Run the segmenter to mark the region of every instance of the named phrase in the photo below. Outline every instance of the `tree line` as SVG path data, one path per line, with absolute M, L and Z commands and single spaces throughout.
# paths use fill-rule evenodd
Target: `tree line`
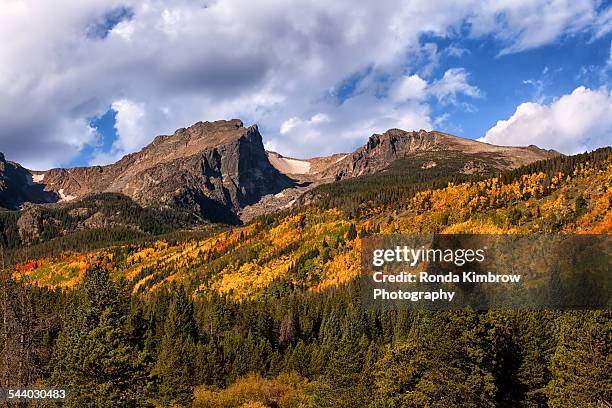
M 357 284 L 323 293 L 296 293 L 280 297 L 271 295 L 239 303 L 221 295 L 193 298 L 179 285 L 138 297 L 131 295 L 121 281 L 112 280 L 109 271 L 98 265 L 88 270 L 81 284 L 71 291 L 53 291 L 24 285 L 12 279 L 3 278 L 0 382 L 14 386 L 40 384 L 69 387 L 71 396 L 66 406 L 206 406 L 204 395 L 217 392 L 254 375 L 272 379 L 294 375 L 303 386 L 297 398 L 286 405 L 341 407 L 463 406 L 467 407 L 566 406 L 601 406 L 612 401 L 610 373 L 610 311 L 559 312 L 555 311 L 453 311 L 447 312 L 401 311 L 378 312 L 362 308 Z

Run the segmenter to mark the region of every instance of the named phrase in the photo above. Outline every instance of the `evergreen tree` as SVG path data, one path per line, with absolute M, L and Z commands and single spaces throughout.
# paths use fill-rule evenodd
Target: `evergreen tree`
M 120 307 L 124 298 L 106 270 L 99 267 L 94 267 L 86 272 L 83 283 L 79 289 L 79 295 L 59 337 L 51 363 L 52 372 L 49 384 L 53 386 L 66 386 L 70 391 L 67 406 L 79 407 L 84 406 L 114 407 L 119 406 L 131 406 L 136 403 L 140 385 L 136 382 L 137 362 L 132 359 L 133 349 L 126 340 L 127 336 L 123 326 L 124 312 Z
M 580 407 L 595 407 L 610 406 L 612 402 L 612 339 L 611 311 L 572 311 L 565 314 L 560 333 L 559 341 L 552 360 L 552 380 L 548 388 L 549 404 L 550 408 L 571 406 Z
M 196 356 L 196 327 L 193 315 L 193 304 L 187 296 L 183 287 L 179 287 L 175 294 L 164 323 L 163 334 L 159 348 L 157 361 L 153 372 L 159 379 L 157 396 L 163 405 L 169 406 L 175 403 L 186 405 L 190 403 L 194 386 L 194 360 Z
M 550 370 L 551 358 L 555 350 L 558 333 L 559 312 L 544 311 L 540 312 L 527 312 L 517 313 L 515 318 L 518 330 L 517 346 L 520 354 L 520 363 L 516 375 L 516 382 L 521 395 L 521 405 L 527 407 L 543 407 L 547 406 L 546 388 L 551 378 Z
M 408 339 L 395 345 L 390 346 L 379 361 L 375 374 L 376 394 L 374 406 L 381 407 L 425 406 L 430 407 L 495 407 L 495 387 L 492 374 L 480 365 L 485 351 L 482 345 L 475 341 L 470 334 L 478 324 L 478 318 L 474 312 L 436 312 L 421 314 Z
M 349 229 L 347 233 L 347 240 L 351 241 L 355 239 L 357 236 L 357 232 L 356 227 L 354 223 L 351 223 L 349 227 Z

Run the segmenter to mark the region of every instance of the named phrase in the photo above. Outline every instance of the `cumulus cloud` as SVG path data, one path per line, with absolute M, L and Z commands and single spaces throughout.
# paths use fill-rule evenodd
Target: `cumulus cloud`
M 475 86 L 469 84 L 468 79 L 468 74 L 466 70 L 462 68 L 454 68 L 446 71 L 441 79 L 435 82 L 431 87 L 431 92 L 441 101 L 455 102 L 458 94 L 464 94 L 471 97 L 481 97 L 481 91 Z
M 441 99 L 451 103 L 459 93 L 475 97 L 478 90 L 469 85 L 466 71 L 452 71 L 435 86 L 431 80 L 424 91 L 418 77 L 404 78 L 407 56 L 427 54 L 418 41 L 423 33 L 450 37 L 465 29 L 469 36 L 493 35 L 510 52 L 535 47 L 595 25 L 598 30 L 607 30 L 608 19 L 598 11 L 594 0 L 476 1 L 387 0 L 385 4 L 348 1 L 298 0 L 294 2 L 235 0 L 216 0 L 206 5 L 190 0 L 58 0 L 51 2 L 32 0 L 4 0 L 0 20 L 0 149 L 10 158 L 38 168 L 69 163 L 86 145 L 98 147 L 99 137 L 88 125 L 90 119 L 104 114 L 111 106 L 117 111 L 119 137 L 109 151 L 98 151 L 93 161 L 106 162 L 156 137 L 197 121 L 236 117 L 259 123 L 267 140 L 287 150 L 282 152 L 302 157 L 333 148 L 347 149 L 368 137 L 368 132 L 396 126 L 426 127 L 437 121 L 420 92 L 435 92 Z M 337 85 L 358 72 L 369 72 L 348 100 L 336 101 Z M 394 97 L 382 97 L 372 78 L 380 76 L 403 81 Z M 281 127 L 294 117 L 307 125 L 295 126 L 281 135 Z
M 469 83 L 467 70 L 460 68 L 451 68 L 446 71 L 441 78 L 430 83 L 416 74 L 405 76 L 397 80 L 391 92 L 391 97 L 396 101 L 400 102 L 410 100 L 423 100 L 429 97 L 434 97 L 439 101 L 445 103 L 456 103 L 458 95 L 463 95 L 474 98 L 482 97 L 482 93 L 478 87 Z
M 392 96 L 396 101 L 415 100 L 422 100 L 426 95 L 426 89 L 428 85 L 427 81 L 422 78 L 417 74 L 405 76 L 398 81 L 397 85 L 392 92 Z
M 91 164 L 103 164 L 116 161 L 126 154 L 131 153 L 140 149 L 146 145 L 150 140 L 150 135 L 147 135 L 143 125 L 146 123 L 145 118 L 145 108 L 144 104 L 131 101 L 126 99 L 122 99 L 112 103 L 111 107 L 116 113 L 116 122 L 115 127 L 118 137 L 114 142 L 110 152 L 98 152 L 91 161 Z
M 303 126 L 316 125 L 330 122 L 330 119 L 328 115 L 322 113 L 318 113 L 310 118 L 309 120 L 303 120 L 297 117 L 290 118 L 283 122 L 280 128 L 280 134 L 283 135 L 290 134 L 293 130 L 299 126 Z
M 392 98 L 380 98 L 368 93 L 361 93 L 345 101 L 341 105 L 331 104 L 329 110 L 333 112 L 333 117 L 329 116 L 323 121 L 316 114 L 308 120 L 294 117 L 284 122 L 281 128 L 282 135 L 269 137 L 266 148 L 299 157 L 308 157 L 350 151 L 362 144 L 371 134 L 383 132 L 390 128 L 415 129 L 422 129 L 431 130 L 433 121 L 429 105 L 423 101 L 409 100 L 398 103 Z
M 506 120 L 501 120 L 487 132 L 481 141 L 502 145 L 525 145 L 534 144 L 544 148 L 551 148 L 567 154 L 572 154 L 609 145 L 612 141 L 612 94 L 608 89 L 604 88 L 594 90 L 583 87 L 577 87 L 572 93 L 562 96 L 548 105 L 535 102 L 527 102 L 519 105 L 513 115 Z

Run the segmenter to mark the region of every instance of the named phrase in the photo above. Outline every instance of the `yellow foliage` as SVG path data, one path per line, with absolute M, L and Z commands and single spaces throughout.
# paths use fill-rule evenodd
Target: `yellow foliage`
M 305 402 L 304 390 L 307 382 L 296 373 L 290 374 L 281 374 L 273 379 L 266 379 L 257 374 L 240 379 L 226 389 L 218 390 L 210 390 L 203 386 L 197 387 L 194 392 L 193 408 L 229 408 L 248 407 L 252 408 L 263 407 L 293 407 Z
M 334 286 L 338 287 L 348 282 L 359 275 L 361 266 L 360 261 L 360 256 L 361 240 L 359 238 L 349 245 L 347 252 L 338 255 L 331 260 L 325 267 L 322 279 L 320 283 L 311 288 L 312 291 L 321 291 Z
M 220 293 L 230 294 L 234 297 L 239 298 L 251 295 L 259 290 L 268 286 L 274 279 L 285 275 L 291 265 L 290 259 L 286 256 L 272 260 L 266 266 L 261 266 L 254 262 L 249 262 L 244 264 L 237 270 L 233 271 L 226 269 L 220 276 L 211 286 Z
M 419 192 L 402 207 L 394 205 L 369 208 L 362 204 L 360 221 L 349 220 L 340 210 L 310 208 L 274 221 L 274 227 L 269 228 L 258 222 L 217 233 L 205 239 L 188 241 L 172 245 L 164 241 L 117 248 L 126 252 L 120 257 L 113 256 L 113 249 L 104 249 L 85 254 L 65 254 L 52 259 L 32 260 L 19 265 L 16 273 L 42 286 L 55 287 L 70 287 L 79 283 L 88 266 L 101 260 L 112 267 L 116 276 L 126 277 L 133 285 L 134 293 L 142 289 L 155 290 L 173 282 L 194 282 L 195 277 L 206 276 L 206 284 L 196 281 L 202 294 L 212 290 L 238 298 L 251 298 L 269 287 L 274 280 L 295 272 L 290 278 L 294 283 L 305 284 L 313 292 L 345 284 L 359 275 L 361 239 L 347 240 L 347 232 L 352 222 L 359 233 L 377 231 L 382 234 L 397 233 L 527 233 L 547 230 L 588 233 L 610 233 L 612 229 L 612 158 L 596 166 L 578 165 L 567 174 L 558 173 L 550 177 L 543 173 L 526 174 L 511 183 L 503 183 L 500 177 L 456 184 L 450 183 L 444 188 Z
M 517 233 L 517 230 L 513 228 L 503 228 L 496 225 L 489 220 L 471 219 L 461 223 L 454 224 L 444 229 L 441 233 L 448 234 L 508 234 Z

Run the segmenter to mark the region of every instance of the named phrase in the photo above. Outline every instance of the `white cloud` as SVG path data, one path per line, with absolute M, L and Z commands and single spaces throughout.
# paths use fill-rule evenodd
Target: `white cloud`
M 549 43 L 562 35 L 570 35 L 589 28 L 596 30 L 605 23 L 598 21 L 606 11 L 605 9 L 601 15 L 597 16 L 596 9 L 599 2 L 586 0 L 554 0 L 542 1 L 520 0 L 499 0 L 495 1 L 478 2 L 474 6 L 474 13 L 469 19 L 473 28 L 474 35 L 490 33 L 507 44 L 500 54 L 506 54 L 532 48 Z
M 90 164 L 102 164 L 115 161 L 125 155 L 139 150 L 147 144 L 150 140 L 151 135 L 148 134 L 144 126 L 147 121 L 145 117 L 145 105 L 125 99 L 112 102 L 111 107 L 116 113 L 116 121 L 115 128 L 119 137 L 114 141 L 111 152 L 97 152 Z
M 324 121 L 316 120 L 316 115 L 309 119 L 292 118 L 283 124 L 281 131 L 286 133 L 277 136 L 272 132 L 265 132 L 268 136 L 267 148 L 298 158 L 306 158 L 321 155 L 350 151 L 362 144 L 371 134 L 383 132 L 390 128 L 415 129 L 425 129 L 429 130 L 433 128 L 431 115 L 429 106 L 421 101 L 411 100 L 398 104 L 391 98 L 378 98 L 373 94 L 363 93 L 345 101 L 340 105 L 331 104 L 329 111 L 333 112 L 333 116 Z
M 462 68 L 453 68 L 446 71 L 440 79 L 433 81 L 429 83 L 417 74 L 402 77 L 396 81 L 390 93 L 392 99 L 398 102 L 402 102 L 408 100 L 421 101 L 432 95 L 443 103 L 456 103 L 458 95 L 465 95 L 474 98 L 478 98 L 482 96 L 482 92 L 475 85 L 471 85 L 468 80 L 468 74 L 466 70 Z
M 424 98 L 426 94 L 427 82 L 417 74 L 403 77 L 399 80 L 397 85 L 392 92 L 392 96 L 396 101 L 415 100 L 420 100 Z
M 293 117 L 289 119 L 282 123 L 280 130 L 280 134 L 287 134 L 290 132 L 297 126 L 301 123 L 300 119 L 296 117 Z
M 534 144 L 540 147 L 554 149 L 567 154 L 572 154 L 612 144 L 612 94 L 605 88 L 594 90 L 583 87 L 577 87 L 572 93 L 565 95 L 548 105 L 542 103 L 528 102 L 519 105 L 513 115 L 506 120 L 499 120 L 495 126 L 491 128 L 481 140 L 490 143 L 502 145 L 525 145 Z
M 455 102 L 458 94 L 464 94 L 471 97 L 481 97 L 481 91 L 475 86 L 468 84 L 468 74 L 466 70 L 462 68 L 454 68 L 446 71 L 441 79 L 432 84 L 431 89 L 431 93 L 437 97 L 441 101 Z
M 310 120 L 312 123 L 322 123 L 329 122 L 330 120 L 329 116 L 326 114 L 322 113 L 318 113 L 313 116 L 312 117 Z
M 117 112 L 116 117 L 116 127 L 119 138 L 116 146 L 125 151 L 135 150 L 144 146 L 150 136 L 144 135 L 142 126 L 145 113 L 145 109 L 143 104 L 136 103 L 129 100 L 124 99 L 113 102 L 111 108 Z
M 459 58 L 463 56 L 464 55 L 472 53 L 468 50 L 468 49 L 456 46 L 457 45 L 450 45 L 449 47 L 445 48 L 444 52 L 448 55 L 454 57 Z
M 598 13 L 595 0 L 501 0 L 484 2 L 476 0 L 411 1 L 389 0 L 385 3 L 311 0 L 282 1 L 216 0 L 205 6 L 191 0 L 3 0 L 0 18 L 0 148 L 12 159 L 40 167 L 69 163 L 85 145 L 97 146 L 98 138 L 87 126 L 88 119 L 102 114 L 114 103 L 119 113 L 119 137 L 110 151 L 98 152 L 96 162 L 112 161 L 117 155 L 138 148 L 158 134 L 168 133 L 197 121 L 236 117 L 259 123 L 267 140 L 277 140 L 284 153 L 301 157 L 335 148 L 346 150 L 366 139 L 371 131 L 397 126 L 424 127 L 434 122 L 429 106 L 421 100 L 422 82 L 430 73 L 422 71 L 402 88 L 396 89 L 398 99 L 377 97 L 376 75 L 386 76 L 393 83 L 401 79 L 410 56 L 418 55 L 435 65 L 438 52 L 431 43 L 423 47 L 418 43 L 423 33 L 453 37 L 467 29 L 467 36 L 491 35 L 501 41 L 507 53 L 547 44 L 567 34 L 589 29 L 601 33 L 609 29 L 609 10 Z M 444 102 L 453 102 L 458 93 L 476 97 L 478 89 L 468 83 L 465 71 L 451 71 L 437 83 L 430 82 L 425 92 L 434 91 Z M 357 92 L 341 104 L 331 98 L 338 84 L 355 73 L 370 69 L 371 73 L 358 84 Z M 280 130 L 289 118 L 300 118 L 304 124 L 282 134 Z M 130 10 L 114 28 L 107 16 L 116 16 L 112 10 Z M 92 39 L 92 23 L 96 29 Z
M 595 37 L 602 37 L 608 33 L 612 32 L 612 7 L 608 7 L 602 11 L 596 19 L 594 24 L 595 26 Z
M 323 124 L 328 123 L 332 120 L 330 118 L 327 114 L 319 113 L 310 118 L 309 120 L 303 120 L 297 117 L 293 117 L 283 122 L 280 128 L 280 135 L 293 135 L 296 131 L 300 133 L 304 136 L 308 134 L 310 138 L 314 134 L 311 129 L 311 131 L 305 134 L 303 130 L 312 127 L 317 127 Z M 298 128 L 304 128 L 301 130 Z

